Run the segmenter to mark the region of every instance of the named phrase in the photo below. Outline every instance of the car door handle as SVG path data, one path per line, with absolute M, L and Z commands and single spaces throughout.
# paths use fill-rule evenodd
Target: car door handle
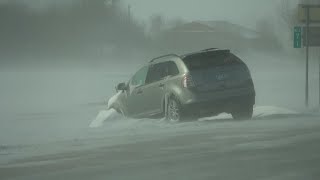
M 161 84 L 160 82 L 159 87 L 163 88 L 165 86 L 162 82 Z

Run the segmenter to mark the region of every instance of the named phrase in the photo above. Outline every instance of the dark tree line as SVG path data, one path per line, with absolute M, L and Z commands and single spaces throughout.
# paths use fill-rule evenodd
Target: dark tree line
M 80 0 L 70 6 L 51 6 L 45 9 L 35 10 L 21 3 L 6 3 L 0 4 L 0 39 L 1 57 L 57 57 L 61 56 L 80 57 L 87 57 L 85 58 L 98 57 L 113 54 L 113 55 L 122 54 L 140 46 L 146 46 L 147 39 L 144 32 L 143 27 L 131 19 L 129 21 L 126 11 L 122 10 L 120 6 L 114 4 L 108 4 L 102 0 Z

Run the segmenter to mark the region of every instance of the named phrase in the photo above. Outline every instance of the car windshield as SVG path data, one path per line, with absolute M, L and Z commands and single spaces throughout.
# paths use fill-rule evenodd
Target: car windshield
M 149 67 L 147 66 L 142 67 L 138 72 L 135 73 L 135 74 L 132 78 L 130 82 L 131 85 L 134 86 L 140 86 L 145 84 L 148 71 Z

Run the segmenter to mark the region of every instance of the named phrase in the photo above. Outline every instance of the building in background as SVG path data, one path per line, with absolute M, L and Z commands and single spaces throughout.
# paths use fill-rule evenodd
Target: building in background
M 164 30 L 158 38 L 159 38 L 164 49 L 174 49 L 175 52 L 192 51 L 214 47 L 212 48 L 230 49 L 236 51 L 240 51 L 247 50 L 255 48 L 265 48 L 272 45 L 262 38 L 264 37 L 258 32 L 254 30 L 235 24 L 225 21 L 194 21 L 192 22 L 186 23 Z

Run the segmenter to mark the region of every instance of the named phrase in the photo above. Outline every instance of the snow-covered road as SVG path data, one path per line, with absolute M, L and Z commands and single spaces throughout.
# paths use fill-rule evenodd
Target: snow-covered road
M 281 117 L 273 117 L 267 116 L 263 118 L 256 117 L 252 120 L 236 121 L 229 119 L 221 119 L 173 124 L 143 120 L 127 120 L 117 123 L 110 123 L 127 132 L 100 133 L 105 135 L 110 133 L 110 136 L 101 136 L 97 138 L 79 140 L 79 142 L 69 141 L 57 142 L 50 145 L 56 149 L 68 146 L 69 150 L 43 155 L 39 155 L 14 161 L 0 166 L 0 173 L 1 179 L 29 180 L 44 179 L 74 179 L 78 180 L 97 179 L 134 179 L 138 180 L 147 179 L 238 179 L 280 179 L 320 179 L 320 173 L 320 119 L 319 115 L 286 115 Z M 42 148 L 47 149 L 46 145 L 38 146 L 38 152 Z M 109 128 L 104 128 L 105 132 Z
M 97 128 L 89 127 L 99 112 L 106 109 L 107 101 L 115 92 L 114 88 L 117 83 L 126 81 L 139 65 L 120 65 L 116 67 L 102 67 L 98 69 L 45 69 L 31 70 L 19 69 L 0 70 L 0 180 L 74 179 L 78 180 L 97 179 L 128 179 L 132 180 L 153 179 L 245 179 L 279 180 L 288 179 L 320 179 L 320 114 L 316 111 L 312 111 L 304 109 L 304 73 L 302 64 L 298 61 L 273 59 L 273 56 L 258 60 L 258 55 L 246 58 L 252 73 L 257 93 L 257 102 L 252 120 L 238 121 L 232 120 L 230 116 L 225 114 L 215 117 L 204 118 L 197 121 L 181 123 L 173 123 L 162 120 L 140 119 L 129 119 L 118 116 L 96 124 Z M 310 76 L 311 89 L 310 96 L 311 108 L 316 107 L 318 81 L 315 69 Z

